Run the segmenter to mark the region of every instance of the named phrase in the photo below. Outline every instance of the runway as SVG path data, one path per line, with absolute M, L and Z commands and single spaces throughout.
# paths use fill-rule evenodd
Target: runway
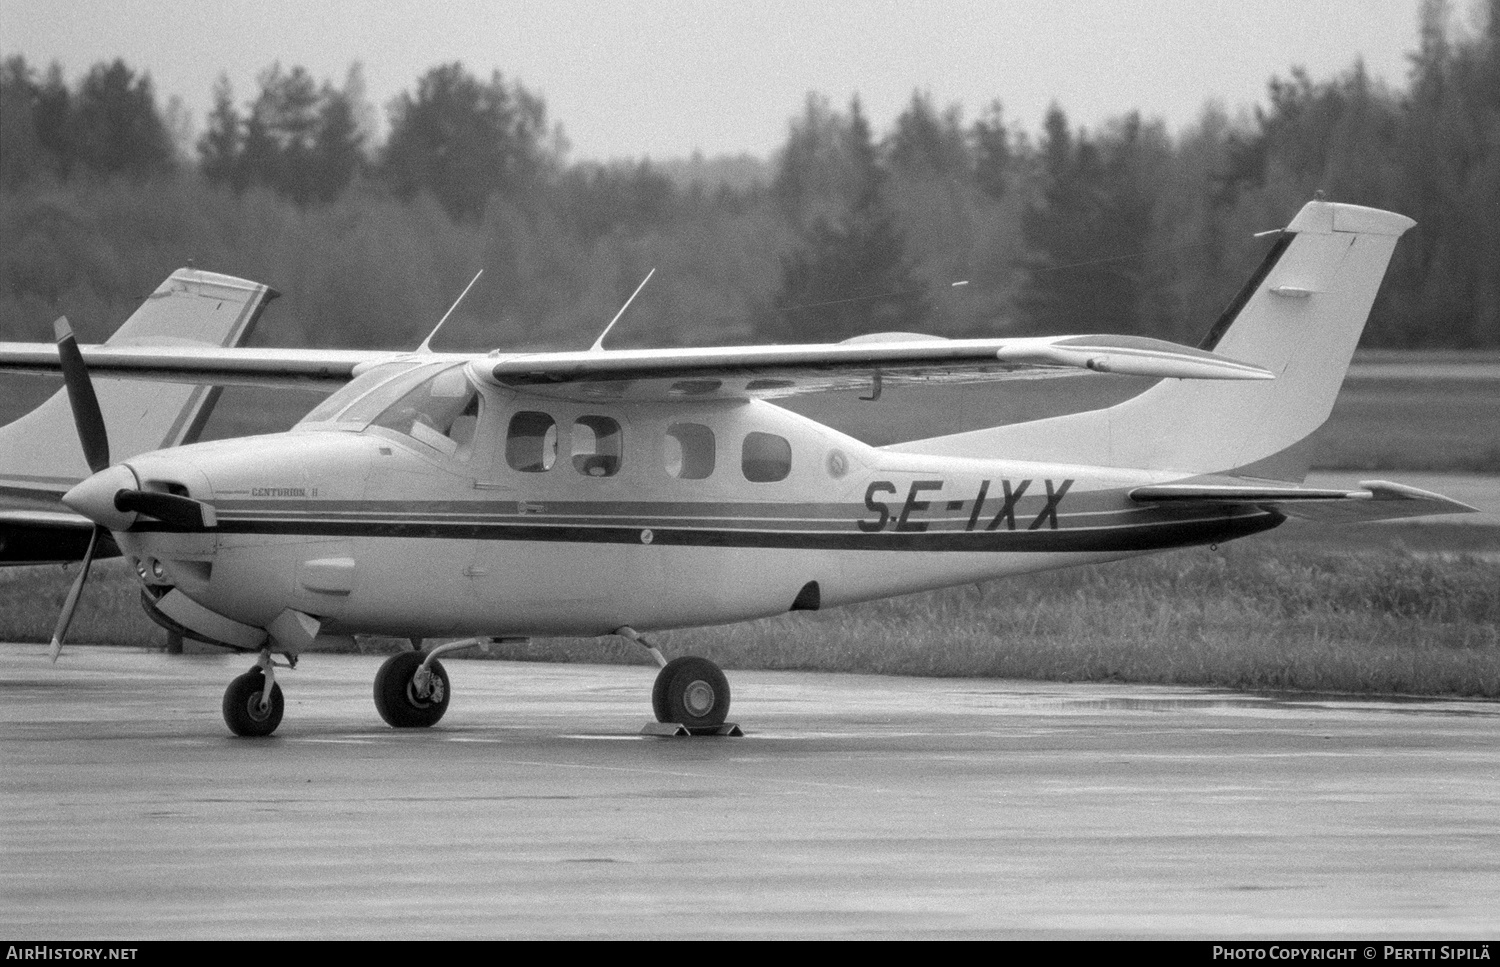
M 369 695 L 376 657 L 312 655 L 280 675 L 288 705 L 281 731 L 268 741 L 231 738 L 218 712 L 223 685 L 251 663 L 244 657 L 165 656 L 118 649 L 70 648 L 54 667 L 40 645 L 0 645 L 0 934 L 18 941 L 163 938 L 898 937 L 1500 938 L 1500 702 L 1265 697 L 1183 688 L 730 671 L 743 739 L 655 739 L 636 735 L 648 717 L 652 668 L 447 661 L 455 692 L 447 718 L 432 731 L 396 733 L 379 722 Z

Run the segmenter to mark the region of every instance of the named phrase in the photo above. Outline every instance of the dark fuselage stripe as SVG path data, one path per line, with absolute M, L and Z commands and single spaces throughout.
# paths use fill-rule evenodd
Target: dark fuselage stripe
M 332 520 L 219 520 L 217 534 L 305 537 L 367 537 L 488 541 L 519 541 L 720 547 L 864 551 L 969 552 L 1104 552 L 1147 550 L 1224 541 L 1274 528 L 1285 519 L 1277 513 L 1257 512 L 1232 516 L 1220 515 L 1116 527 L 958 532 L 950 531 L 819 532 L 623 526 L 559 526 L 465 522 L 424 522 Z M 133 529 L 139 532 L 180 532 L 176 527 L 145 520 Z

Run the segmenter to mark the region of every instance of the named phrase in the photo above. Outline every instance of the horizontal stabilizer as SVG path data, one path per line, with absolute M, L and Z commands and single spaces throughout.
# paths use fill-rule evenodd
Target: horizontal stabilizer
M 1376 521 L 1430 515 L 1476 512 L 1475 508 L 1438 494 L 1387 481 L 1361 481 L 1359 490 L 1305 488 L 1247 482 L 1230 484 L 1170 484 L 1139 487 L 1130 492 L 1131 499 L 1143 503 L 1179 503 L 1233 507 L 1252 507 L 1276 511 L 1290 517 L 1324 521 Z

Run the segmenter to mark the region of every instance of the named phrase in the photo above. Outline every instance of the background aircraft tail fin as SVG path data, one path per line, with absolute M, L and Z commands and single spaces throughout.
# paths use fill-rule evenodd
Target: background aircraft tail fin
M 224 275 L 184 267 L 167 278 L 104 344 L 238 347 L 248 339 L 265 305 L 278 294 L 264 285 Z M 137 454 L 193 442 L 201 432 L 220 394 L 217 388 L 184 384 L 100 379 L 94 383 L 116 463 Z M 60 390 L 35 409 L 0 429 L 0 495 L 13 503 L 31 498 L 51 502 L 89 474 L 65 392 Z
M 1164 380 L 1132 399 L 1106 409 L 916 441 L 893 449 L 928 453 L 1237 475 L 1289 481 L 1302 481 L 1309 466 L 1308 438 L 1329 416 L 1398 237 L 1416 223 L 1398 214 L 1359 206 L 1313 201 L 1280 233 L 1264 261 L 1212 329 L 1200 347 L 1274 371 L 1276 380 L 1259 382 Z

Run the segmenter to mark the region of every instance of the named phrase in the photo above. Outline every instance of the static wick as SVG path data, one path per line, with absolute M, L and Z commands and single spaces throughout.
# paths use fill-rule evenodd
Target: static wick
M 962 280 L 951 283 L 950 287 L 958 287 L 965 286 L 969 284 L 969 280 Z

